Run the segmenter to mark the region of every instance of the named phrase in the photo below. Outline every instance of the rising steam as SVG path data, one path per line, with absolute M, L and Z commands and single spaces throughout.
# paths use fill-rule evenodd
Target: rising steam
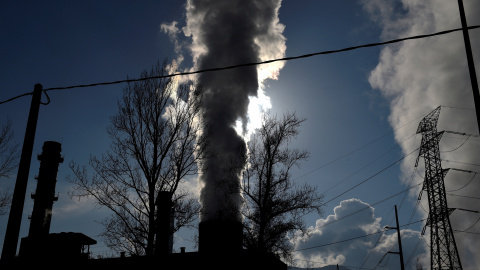
M 214 154 L 201 169 L 199 181 L 201 186 L 200 199 L 202 207 L 201 221 L 215 220 L 240 221 L 241 217 L 239 209 L 242 202 L 239 187 L 239 179 L 243 165 L 240 157 L 246 152 L 246 141 L 260 123 L 258 121 L 260 112 L 271 107 L 269 97 L 266 95 L 263 82 L 267 79 L 276 79 L 284 63 L 278 62 L 266 65 L 245 67 L 221 71 L 201 73 L 195 78 L 205 91 L 203 119 L 209 127 L 202 132 L 210 137 L 210 149 Z M 286 48 L 283 32 L 284 26 L 279 22 L 278 13 L 282 0 L 213 0 L 209 1 L 195 0 L 188 0 L 186 4 L 186 25 L 183 29 L 184 34 L 192 40 L 188 46 L 193 60 L 192 70 L 199 70 L 267 60 L 284 57 Z M 160 26 L 175 42 L 175 49 L 178 54 L 182 45 L 176 39 L 176 35 L 180 32 L 176 22 Z M 232 172 L 231 163 L 241 164 Z

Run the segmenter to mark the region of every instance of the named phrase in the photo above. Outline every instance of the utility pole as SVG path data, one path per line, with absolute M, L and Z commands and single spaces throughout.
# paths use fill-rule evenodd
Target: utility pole
M 472 88 L 475 108 L 477 120 L 477 125 L 480 134 L 480 97 L 479 88 L 475 68 L 473 55 L 467 25 L 465 13 L 464 11 L 463 0 L 458 0 L 458 4 L 459 8 L 464 40 L 467 57 L 468 65 Z
M 34 88 L 25 135 L 22 149 L 21 158 L 19 164 L 17 176 L 7 225 L 1 259 L 13 259 L 16 253 L 22 216 L 28 179 L 31 160 L 34 142 L 41 97 L 42 89 L 43 88 L 41 84 L 36 84 Z
M 394 252 L 390 251 L 387 253 L 398 254 L 400 255 L 400 258 L 401 270 L 405 270 L 404 263 L 402 246 L 401 239 L 399 223 L 398 218 L 397 207 L 395 204 L 395 212 L 396 222 L 397 226 L 395 227 L 386 226 L 386 228 L 391 229 L 395 229 L 397 230 L 398 242 L 399 250 L 398 252 Z

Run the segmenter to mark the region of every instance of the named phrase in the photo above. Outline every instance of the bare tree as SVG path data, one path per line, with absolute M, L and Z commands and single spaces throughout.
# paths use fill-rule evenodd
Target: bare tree
M 420 263 L 420 258 L 417 258 L 416 266 L 416 270 L 423 270 L 423 266 L 421 262 Z
M 173 195 L 176 223 L 174 231 L 183 226 L 189 226 L 197 217 L 200 205 L 184 191 L 179 190 L 179 185 L 186 177 L 197 173 L 197 167 L 204 157 L 206 138 L 196 138 L 201 126 L 199 117 L 203 93 L 201 88 L 191 83 L 179 84 L 175 78 L 161 77 L 176 71 L 164 62 L 153 67 L 149 72 L 145 71 L 141 74 L 141 78 L 156 78 L 128 83 L 124 90 L 123 97 L 118 103 L 118 113 L 111 118 L 111 125 L 107 131 L 112 141 L 111 149 L 99 158 L 91 156 L 89 163 L 95 173 L 90 177 L 85 166 L 81 167 L 74 162 L 69 163 L 74 175 L 68 178 L 75 186 L 72 196 L 85 197 L 94 197 L 100 206 L 104 206 L 112 211 L 112 215 L 101 222 L 106 227 L 102 235 L 107 245 L 115 251 L 124 251 L 137 255 L 153 255 L 155 243 L 156 209 L 160 206 L 160 192 L 167 191 Z
M 308 158 L 308 152 L 289 148 L 287 143 L 298 134 L 300 125 L 306 120 L 297 118 L 295 113 L 288 113 L 281 119 L 266 113 L 263 117 L 261 127 L 248 143 L 248 152 L 246 158 L 247 167 L 244 171 L 242 183 L 242 189 L 245 200 L 243 209 L 244 221 L 244 246 L 249 249 L 271 253 L 288 261 L 292 259 L 292 246 L 288 239 L 298 231 L 306 233 L 306 226 L 303 220 L 304 215 L 315 212 L 321 215 L 323 195 L 317 193 L 316 188 L 306 184 L 298 185 L 291 178 L 291 169 L 295 166 L 299 166 L 300 162 Z
M 4 178 L 8 178 L 13 171 L 17 168 L 19 155 L 18 144 L 14 144 L 13 139 L 13 132 L 11 128 L 11 121 L 8 121 L 2 128 L 0 134 L 0 179 Z M 6 214 L 11 202 L 11 194 L 7 191 L 0 191 L 0 216 Z

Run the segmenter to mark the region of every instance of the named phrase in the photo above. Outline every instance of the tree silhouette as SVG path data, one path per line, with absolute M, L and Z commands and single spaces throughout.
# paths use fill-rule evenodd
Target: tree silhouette
M 248 249 L 271 253 L 288 261 L 292 260 L 292 251 L 293 247 L 290 243 L 287 236 L 292 237 L 300 231 L 306 234 L 306 227 L 303 220 L 303 216 L 309 213 L 315 212 L 321 215 L 323 195 L 318 194 L 316 188 L 306 184 L 298 185 L 291 178 L 291 169 L 295 166 L 299 166 L 300 162 L 308 158 L 308 152 L 289 148 L 288 144 L 290 140 L 298 135 L 300 126 L 306 119 L 300 119 L 293 113 L 286 113 L 281 120 L 269 114 L 263 116 L 261 127 L 248 143 L 248 152 L 246 158 L 247 167 L 243 174 L 242 190 L 245 201 L 243 209 L 244 223 L 244 246 Z
M 102 234 L 106 244 L 115 251 L 139 255 L 153 255 L 155 247 L 155 235 L 157 223 L 156 213 L 160 205 L 162 191 L 173 194 L 172 200 L 176 220 L 172 233 L 184 226 L 191 226 L 198 215 L 199 205 L 188 192 L 179 189 L 179 185 L 186 177 L 197 173 L 197 167 L 204 157 L 207 140 L 196 136 L 202 126 L 199 117 L 203 93 L 201 88 L 190 82 L 180 84 L 175 77 L 169 78 L 158 78 L 175 72 L 172 67 L 164 62 L 141 74 L 141 78 L 152 77 L 157 78 L 128 83 L 123 93 L 123 97 L 118 103 L 118 113 L 111 118 L 111 125 L 107 131 L 112 141 L 111 149 L 99 158 L 91 156 L 89 163 L 95 173 L 90 177 L 85 166 L 81 167 L 73 161 L 69 165 L 73 172 L 73 177 L 68 177 L 69 181 L 75 184 L 74 191 L 70 194 L 80 198 L 86 196 L 95 198 L 97 203 L 111 210 L 112 215 L 101 222 L 105 228 Z
M 420 263 L 420 258 L 417 258 L 416 266 L 416 270 L 423 270 L 423 266 L 421 262 Z
M 11 128 L 11 121 L 8 121 L 4 126 L 3 124 L 0 134 L 0 179 L 4 178 L 8 178 L 15 168 L 17 168 L 19 155 L 18 144 L 13 144 L 13 132 Z M 0 191 L 0 215 L 4 215 L 8 212 L 7 210 L 11 202 L 12 196 L 9 192 L 5 191 Z

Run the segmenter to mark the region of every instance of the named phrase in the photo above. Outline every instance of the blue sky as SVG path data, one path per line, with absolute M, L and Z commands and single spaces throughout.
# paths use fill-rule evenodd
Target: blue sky
M 390 230 L 377 243 L 378 235 L 318 248 L 306 249 L 375 232 L 387 225 L 394 226 L 394 205 L 399 206 L 400 225 L 426 218 L 427 201 L 425 192 L 421 205 L 415 208 L 420 187 L 387 199 L 408 188 L 411 180 L 415 184 L 423 182 L 423 158 L 419 163 L 418 173 L 414 171 L 416 152 L 399 162 L 394 163 L 420 146 L 421 135 L 413 136 L 422 117 L 438 106 L 442 106 L 438 129 L 478 134 L 461 32 L 455 32 L 444 36 L 312 57 L 285 62 L 276 80 L 265 80 L 265 92 L 270 98 L 272 112 L 280 115 L 290 110 L 307 119 L 292 146 L 308 150 L 311 157 L 292 173 L 295 181 L 316 186 L 328 202 L 321 217 L 313 215 L 305 217 L 306 224 L 311 227 L 312 235 L 296 241 L 298 266 L 319 266 L 330 264 L 374 268 L 386 251 L 397 251 L 396 235 Z M 181 32 L 176 35 L 183 46 L 181 51 L 175 51 L 175 44 L 159 26 L 176 21 L 180 30 L 187 25 L 184 1 L 54 1 L 40 3 L 35 1 L 3 1 L 0 10 L 0 79 L 2 83 L 1 101 L 33 90 L 34 84 L 41 83 L 46 88 L 120 80 L 138 77 L 141 71 L 166 58 L 174 60 L 182 53 L 184 60 L 180 67 L 187 70 L 194 66 L 188 47 L 192 41 Z M 283 0 L 279 12 L 279 23 L 286 26 L 281 34 L 285 37 L 285 56 L 294 56 L 446 30 L 460 27 L 456 1 L 383 1 Z M 34 154 L 41 153 L 42 142 L 51 140 L 61 142 L 65 162 L 59 166 L 57 189 L 60 200 L 54 204 L 51 232 L 81 232 L 99 241 L 92 249 L 94 255 L 109 254 L 103 243 L 97 236 L 103 228 L 95 222 L 109 213 L 105 210 L 96 208 L 92 202 L 72 200 L 66 195 L 72 186 L 64 180 L 69 173 L 68 162 L 72 160 L 80 164 L 87 164 L 90 155 L 101 155 L 110 147 L 106 130 L 124 84 L 47 92 L 52 102 L 40 109 L 27 193 L 34 192 L 36 185 L 34 178 L 40 168 Z M 442 167 L 479 171 L 478 164 L 478 138 L 447 134 L 442 140 L 441 150 L 445 151 L 445 160 Z M 22 144 L 30 103 L 28 96 L 0 105 L 0 124 L 12 119 L 17 144 Z M 410 226 L 403 231 L 405 260 L 416 250 L 406 269 L 414 269 L 417 256 L 428 251 L 429 233 L 419 242 L 423 221 Z M 479 248 L 478 234 L 456 232 L 455 236 L 464 269 L 474 269 L 480 262 L 475 253 Z M 480 214 L 457 211 L 451 216 L 453 228 L 460 231 L 474 225 Z M 472 178 L 472 174 L 451 171 L 446 178 L 447 191 L 460 188 Z M 449 195 L 448 206 L 478 211 L 478 200 Z M 473 0 L 464 0 L 469 25 L 479 25 L 480 5 Z M 184 246 L 193 251 L 193 231 L 181 231 L 176 237 L 175 249 Z M 27 195 L 20 237 L 27 236 L 32 202 Z M 456 195 L 475 196 L 479 189 L 479 180 L 474 178 L 467 188 L 457 191 Z M 480 38 L 477 30 L 471 30 L 472 47 L 477 64 Z M 399 269 L 398 258 L 392 254 L 383 269 Z M 15 174 L 9 179 L 0 179 L 0 189 L 13 189 Z M 2 243 L 8 216 L 0 216 L 0 239 Z M 369 206 L 367 210 L 329 225 L 331 221 Z M 189 179 L 187 186 L 195 189 L 195 179 Z M 478 233 L 480 225 L 476 224 L 469 231 Z M 423 267 L 429 267 L 429 260 L 424 260 Z

